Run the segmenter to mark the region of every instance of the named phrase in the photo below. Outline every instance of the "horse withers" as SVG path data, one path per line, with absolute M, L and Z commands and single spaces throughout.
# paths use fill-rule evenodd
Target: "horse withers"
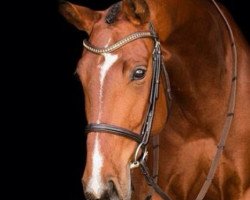
M 95 11 L 85 7 L 66 2 L 60 4 L 60 10 L 67 20 L 80 30 L 89 33 L 89 40 L 83 42 L 84 50 L 77 67 L 77 73 L 81 81 L 85 96 L 85 106 L 88 125 L 86 129 L 87 139 L 87 160 L 83 178 L 84 193 L 87 199 L 148 199 L 199 200 L 250 200 L 250 194 L 250 82 L 249 47 L 229 13 L 213 0 L 156 0 L 152 1 L 136 0 L 124 0 L 103 11 Z

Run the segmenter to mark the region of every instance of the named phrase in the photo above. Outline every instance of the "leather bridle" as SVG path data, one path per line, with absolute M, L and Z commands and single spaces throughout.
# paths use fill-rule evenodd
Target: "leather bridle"
M 95 124 L 88 124 L 85 130 L 88 133 L 93 132 L 114 134 L 120 136 L 128 138 L 138 143 L 138 146 L 135 152 L 134 160 L 131 164 L 131 168 L 139 167 L 144 175 L 149 185 L 153 187 L 156 192 L 165 200 L 170 200 L 170 197 L 159 187 L 155 178 L 151 176 L 146 165 L 146 159 L 148 154 L 147 147 L 152 128 L 152 124 L 155 112 L 155 107 L 159 91 L 160 75 L 163 71 L 167 88 L 165 94 L 167 97 L 168 112 L 169 114 L 172 99 L 171 94 L 171 90 L 169 78 L 163 60 L 161 52 L 160 43 L 152 24 L 150 22 L 150 31 L 144 32 L 136 32 L 126 37 L 114 44 L 106 48 L 99 48 L 92 45 L 84 39 L 83 43 L 84 47 L 89 51 L 96 54 L 110 53 L 120 48 L 129 43 L 142 38 L 151 38 L 154 42 L 154 46 L 152 62 L 153 71 L 147 114 L 140 133 L 136 133 L 118 126 L 103 123 Z M 237 75 L 237 51 L 232 30 L 226 18 L 217 4 L 214 0 L 211 0 L 222 17 L 226 24 L 232 44 L 233 61 L 232 78 L 232 82 L 228 109 L 226 118 L 217 149 L 206 179 L 196 199 L 197 200 L 201 200 L 204 198 L 213 179 L 221 156 L 224 149 L 226 140 L 229 133 L 234 115 L 236 97 Z M 157 158 L 157 166 L 158 164 L 158 156 Z
M 163 62 L 161 52 L 160 43 L 154 29 L 152 24 L 150 22 L 150 31 L 146 32 L 138 32 L 131 34 L 114 44 L 106 48 L 99 48 L 92 46 L 88 41 L 84 40 L 83 44 L 85 48 L 93 53 L 98 54 L 109 53 L 114 51 L 120 48 L 129 43 L 142 38 L 150 38 L 154 40 L 154 49 L 152 55 L 152 64 L 153 68 L 151 85 L 149 99 L 148 108 L 146 116 L 140 133 L 136 133 L 131 131 L 124 128 L 113 125 L 102 123 L 95 124 L 93 123 L 87 125 L 86 130 L 85 128 L 86 133 L 93 132 L 109 133 L 128 138 L 138 143 L 138 147 L 134 162 L 132 163 L 131 168 L 139 167 L 139 163 L 141 163 L 137 160 L 139 153 L 139 149 L 143 149 L 143 154 L 147 154 L 146 146 L 147 146 L 151 132 L 152 124 L 155 112 L 155 108 L 156 102 L 158 98 L 159 88 L 161 69 L 163 69 L 165 80 L 167 87 L 167 97 L 170 103 L 171 101 L 171 96 L 170 81 Z
M 147 180 L 150 185 L 157 185 L 154 180 L 154 178 L 150 175 L 146 166 L 146 160 L 148 152 L 147 147 L 149 140 L 151 134 L 152 124 L 154 118 L 156 102 L 158 98 L 159 92 L 160 75 L 162 71 L 165 78 L 166 88 L 166 94 L 168 101 L 167 105 L 169 109 L 171 102 L 171 90 L 169 78 L 162 57 L 160 45 L 157 35 L 152 24 L 150 22 L 150 31 L 146 32 L 137 32 L 127 36 L 121 40 L 110 46 L 105 48 L 99 48 L 92 45 L 89 42 L 85 40 L 83 42 L 84 47 L 89 51 L 96 54 L 110 53 L 120 48 L 129 43 L 142 38 L 149 38 L 153 39 L 154 43 L 154 48 L 152 54 L 152 66 L 153 68 L 151 85 L 149 98 L 148 105 L 147 113 L 140 133 L 136 133 L 131 131 L 124 128 L 113 125 L 102 123 L 92 123 L 87 125 L 85 131 L 87 133 L 94 132 L 103 133 L 107 133 L 116 135 L 128 138 L 138 143 L 138 146 L 135 152 L 134 159 L 130 167 L 131 169 L 135 168 L 140 167 Z M 167 195 L 163 193 L 165 199 L 169 199 Z

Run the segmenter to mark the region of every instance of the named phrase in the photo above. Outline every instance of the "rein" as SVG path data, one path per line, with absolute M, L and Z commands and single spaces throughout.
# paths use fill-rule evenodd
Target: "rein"
M 232 50 L 233 58 L 232 74 L 230 96 L 228 104 L 228 107 L 226 119 L 222 130 L 221 137 L 217 146 L 217 150 L 213 160 L 210 167 L 208 174 L 204 183 L 196 199 L 197 200 L 202 200 L 205 196 L 211 184 L 215 174 L 217 168 L 219 164 L 219 161 L 222 155 L 223 151 L 225 147 L 226 140 L 230 131 L 234 115 L 236 102 L 237 82 L 237 61 L 238 63 L 237 50 L 234 35 L 230 25 L 227 19 L 218 5 L 215 1 L 216 0 L 212 0 L 212 1 L 225 23 L 228 30 L 231 41 Z
M 171 101 L 172 101 L 170 83 L 167 71 L 161 53 L 160 43 L 152 24 L 150 22 L 150 31 L 144 32 L 138 32 L 131 34 L 112 45 L 105 48 L 99 48 L 92 45 L 86 40 L 83 41 L 83 46 L 89 51 L 96 54 L 103 54 L 112 52 L 135 40 L 143 38 L 150 38 L 154 40 L 153 59 L 153 71 L 150 92 L 147 114 L 140 133 L 136 133 L 126 129 L 113 125 L 101 123 L 97 124 L 88 124 L 85 130 L 86 133 L 95 132 L 104 133 L 108 133 L 128 138 L 139 144 L 135 152 L 134 159 L 130 166 L 131 169 L 139 167 L 144 175 L 147 182 L 160 196 L 163 200 L 171 200 L 171 198 L 161 189 L 157 183 L 159 160 L 159 134 L 153 138 L 154 159 L 153 178 L 150 174 L 146 162 L 148 154 L 147 147 L 151 132 L 152 124 L 155 112 L 155 107 L 159 92 L 160 75 L 162 70 L 165 81 L 167 87 L 165 92 L 168 102 L 168 111 L 170 111 Z M 232 44 L 233 63 L 232 74 L 232 81 L 229 100 L 227 115 L 222 131 L 215 155 L 211 164 L 207 177 L 198 194 L 195 200 L 202 200 L 205 196 L 212 182 L 222 154 L 225 146 L 226 140 L 230 131 L 235 111 L 237 79 L 237 51 L 234 36 L 232 30 L 228 21 L 216 2 L 215 0 L 211 0 L 222 17 L 227 27 Z M 140 149 L 143 152 L 140 154 Z M 148 196 L 148 197 L 150 200 L 151 196 Z

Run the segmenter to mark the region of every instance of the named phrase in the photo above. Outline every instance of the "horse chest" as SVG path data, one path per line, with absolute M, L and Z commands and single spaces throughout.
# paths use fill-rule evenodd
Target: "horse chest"
M 163 172 L 160 176 L 159 182 L 163 181 L 168 183 L 165 187 L 169 193 L 173 193 L 174 199 L 182 200 L 195 200 L 200 189 L 205 180 L 213 158 L 216 151 L 216 144 L 213 139 L 205 138 L 207 139 L 202 139 L 191 141 L 181 145 L 169 145 L 162 148 L 163 150 L 161 157 L 160 158 L 164 161 L 159 161 L 164 164 L 160 165 L 160 171 Z M 225 154 L 221 159 L 219 167 L 216 173 L 212 184 L 207 193 L 205 200 L 225 199 L 226 200 L 238 200 L 240 197 L 240 187 L 241 179 L 239 173 L 235 167 L 235 163 Z

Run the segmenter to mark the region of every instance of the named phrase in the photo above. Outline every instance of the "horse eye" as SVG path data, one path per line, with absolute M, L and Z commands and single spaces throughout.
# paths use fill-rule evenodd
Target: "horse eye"
M 132 80 L 139 80 L 144 78 L 146 73 L 146 68 L 144 67 L 139 67 L 135 69 L 132 76 Z

